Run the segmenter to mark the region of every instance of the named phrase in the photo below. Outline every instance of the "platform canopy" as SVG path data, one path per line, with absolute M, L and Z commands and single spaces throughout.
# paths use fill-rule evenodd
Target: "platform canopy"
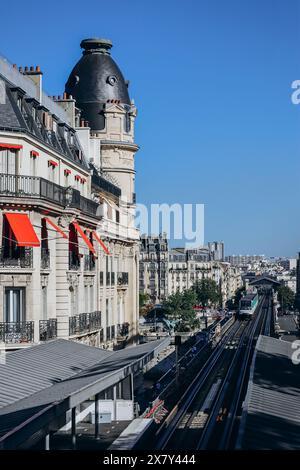
M 131 374 L 140 370 L 163 349 L 170 343 L 170 337 L 140 345 L 126 348 L 115 352 L 93 347 L 77 342 L 60 339 L 7 354 L 5 363 L 0 364 L 0 448 L 14 449 L 19 447 L 36 433 L 41 437 L 51 430 L 56 430 L 64 424 L 63 420 L 67 411 L 103 391 L 122 381 Z

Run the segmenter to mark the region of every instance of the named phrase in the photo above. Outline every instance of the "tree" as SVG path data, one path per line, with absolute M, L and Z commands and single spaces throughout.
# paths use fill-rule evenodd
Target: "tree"
M 169 296 L 163 303 L 163 308 L 165 309 L 167 316 L 171 319 L 176 320 L 177 324 L 175 329 L 178 331 L 188 331 L 195 328 L 199 326 L 199 322 L 196 316 L 195 312 L 193 308 L 195 306 L 197 299 L 196 293 L 190 289 L 182 292 L 183 293 L 177 292 Z
M 147 293 L 139 292 L 139 309 L 140 315 L 146 316 L 149 311 L 153 308 L 153 304 L 150 301 L 149 295 Z
M 295 295 L 293 291 L 287 286 L 282 285 L 278 288 L 277 292 L 278 296 L 278 300 L 280 303 L 282 312 L 286 312 L 286 309 L 291 309 L 294 307 L 295 301 Z
M 237 310 L 239 306 L 239 303 L 243 295 L 245 294 L 246 290 L 245 286 L 242 286 L 236 290 L 234 297 L 227 302 L 227 308 L 229 308 L 231 310 Z
M 220 305 L 221 301 L 221 296 L 219 288 L 216 282 L 212 279 L 203 279 L 200 281 L 198 281 L 194 284 L 193 289 L 196 294 L 197 298 L 197 303 L 206 308 L 209 304 L 216 305 Z

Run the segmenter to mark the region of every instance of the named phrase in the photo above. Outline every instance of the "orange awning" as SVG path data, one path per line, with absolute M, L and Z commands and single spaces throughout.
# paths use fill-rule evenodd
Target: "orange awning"
M 93 230 L 92 233 L 94 237 L 99 243 L 102 247 L 106 253 L 106 254 L 110 255 L 110 252 L 109 251 L 98 235 L 96 232 L 96 231 Z
M 45 221 L 54 228 L 57 232 L 61 234 L 63 238 L 67 239 L 68 237 L 53 221 L 48 218 L 45 218 Z
M 7 219 L 17 241 L 17 246 L 24 247 L 37 247 L 41 245 L 39 241 L 32 225 L 27 214 L 21 213 L 4 213 Z
M 96 252 L 92 244 L 79 225 L 75 222 L 73 222 L 73 225 L 84 241 L 89 249 L 94 255 Z

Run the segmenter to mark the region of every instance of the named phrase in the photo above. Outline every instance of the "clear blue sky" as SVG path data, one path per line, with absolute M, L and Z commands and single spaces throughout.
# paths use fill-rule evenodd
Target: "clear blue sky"
M 17 65 L 41 65 L 44 74 L 44 86 L 49 94 L 61 94 L 70 70 L 81 55 L 79 44 L 84 37 L 98 36 L 111 38 L 114 44 L 112 54 L 130 83 L 130 92 L 139 110 L 136 128 L 136 140 L 142 146 L 136 157 L 138 201 L 146 203 L 205 203 L 205 239 L 225 240 L 227 253 L 259 253 L 294 256 L 300 248 L 300 107 L 291 103 L 291 82 L 300 78 L 300 0 L 175 0 L 53 1 L 44 4 L 37 0 L 25 2 L 17 0 L 2 4 L 0 36 L 0 52 Z

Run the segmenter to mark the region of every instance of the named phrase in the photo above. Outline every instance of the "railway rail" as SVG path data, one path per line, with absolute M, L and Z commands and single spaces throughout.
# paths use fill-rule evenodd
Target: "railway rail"
M 239 422 L 239 417 L 248 382 L 249 371 L 256 340 L 259 334 L 270 334 L 272 319 L 272 308 L 270 296 L 263 296 L 260 300 L 255 314 L 252 320 L 246 321 L 236 320 L 225 332 L 207 360 L 195 377 L 163 423 L 156 432 L 155 439 L 155 449 L 183 449 L 187 450 L 204 449 L 227 449 L 234 448 Z

